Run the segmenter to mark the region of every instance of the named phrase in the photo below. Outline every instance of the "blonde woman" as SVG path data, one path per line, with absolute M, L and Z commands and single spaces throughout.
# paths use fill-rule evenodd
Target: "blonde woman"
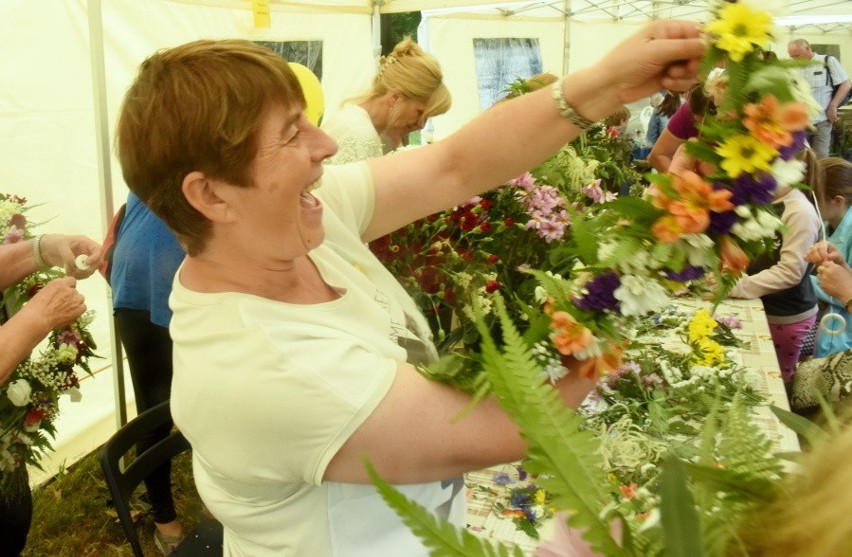
M 450 94 L 442 80 L 442 74 L 438 61 L 432 56 L 424 52 L 409 36 L 396 45 L 391 53 L 381 59 L 377 73 L 369 90 L 353 98 L 346 100 L 340 110 L 321 125 L 322 129 L 337 142 L 339 149 L 337 154 L 327 161 L 333 165 L 381 156 L 386 152 L 404 145 L 407 135 L 422 128 L 429 117 L 445 113 L 450 108 L 451 100 Z

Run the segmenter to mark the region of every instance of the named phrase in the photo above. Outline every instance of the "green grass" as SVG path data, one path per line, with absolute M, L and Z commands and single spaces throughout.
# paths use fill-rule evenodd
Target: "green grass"
M 133 553 L 109 501 L 110 497 L 100 467 L 97 450 L 78 462 L 70 469 L 33 492 L 34 516 L 26 547 L 22 555 L 26 557 L 132 557 Z M 174 460 L 172 473 L 173 489 L 178 515 L 185 528 L 192 528 L 197 522 L 202 507 L 192 480 L 190 453 L 186 452 Z M 139 513 L 136 517 L 137 529 L 145 555 L 156 556 L 161 554 L 152 540 L 153 521 L 146 504 L 136 501 L 132 507 Z

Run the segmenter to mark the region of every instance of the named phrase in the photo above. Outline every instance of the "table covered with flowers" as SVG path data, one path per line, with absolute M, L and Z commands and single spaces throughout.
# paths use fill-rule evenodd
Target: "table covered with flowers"
M 724 367 L 697 366 L 698 373 L 691 378 L 684 377 L 681 389 L 707 389 L 717 380 L 713 377 L 737 375 L 737 379 L 729 386 L 741 385 L 740 380 L 750 385 L 761 398 L 750 408 L 752 421 L 772 443 L 771 451 L 775 453 L 794 452 L 800 450 L 797 435 L 781 423 L 769 409 L 769 405 L 789 409 L 761 300 L 726 300 L 717 307 L 714 315 L 736 339 L 736 345 L 724 346 Z M 525 470 L 522 463 L 510 463 L 466 474 L 468 514 L 468 530 L 479 537 L 519 547 L 525 554 L 530 554 L 549 534 L 552 510 L 548 508 L 549 494 L 538 486 L 536 477 Z M 658 354 L 657 365 L 664 368 L 665 353 L 654 349 L 659 346 L 676 354 L 688 349 L 688 323 L 695 321 L 700 328 L 700 319 L 694 319 L 700 309 L 712 309 L 709 302 L 693 298 L 680 298 L 672 307 L 651 319 L 643 338 L 650 344 L 644 347 L 648 354 Z M 654 458 L 643 459 L 642 441 L 635 435 L 631 437 L 613 438 L 613 449 L 617 452 L 620 446 L 624 453 L 620 457 L 626 462 L 618 462 L 619 454 L 605 460 L 611 464 L 641 467 L 654 466 Z M 594 394 L 584 405 L 584 415 L 590 417 L 613 401 Z M 642 486 L 629 481 L 620 487 L 625 500 L 636 496 Z M 629 351 L 624 360 L 621 373 L 634 373 L 636 368 Z M 660 380 L 667 381 L 661 368 Z M 608 435 L 615 436 L 615 431 L 611 428 Z

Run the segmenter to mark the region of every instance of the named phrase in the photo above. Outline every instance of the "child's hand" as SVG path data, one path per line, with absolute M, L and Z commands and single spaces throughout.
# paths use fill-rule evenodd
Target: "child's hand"
M 840 266 L 848 268 L 848 264 L 845 260 L 843 256 L 834 245 L 827 241 L 823 240 L 813 245 L 805 255 L 805 260 L 816 265 L 821 265 L 829 261 Z

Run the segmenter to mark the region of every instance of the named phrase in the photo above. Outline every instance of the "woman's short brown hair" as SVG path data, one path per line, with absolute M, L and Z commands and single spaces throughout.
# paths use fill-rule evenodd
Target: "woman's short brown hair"
M 210 228 L 210 222 L 189 204 L 182 193 L 182 181 L 191 171 L 199 171 L 210 177 L 243 187 L 251 187 L 250 165 L 256 154 L 256 137 L 270 108 L 276 105 L 289 106 L 306 104 L 298 81 L 285 59 L 266 48 L 244 40 L 201 40 L 157 52 L 142 63 L 138 76 L 127 92 L 120 113 L 116 136 L 116 148 L 125 181 L 131 190 L 174 231 L 185 250 L 192 256 L 202 250 Z

